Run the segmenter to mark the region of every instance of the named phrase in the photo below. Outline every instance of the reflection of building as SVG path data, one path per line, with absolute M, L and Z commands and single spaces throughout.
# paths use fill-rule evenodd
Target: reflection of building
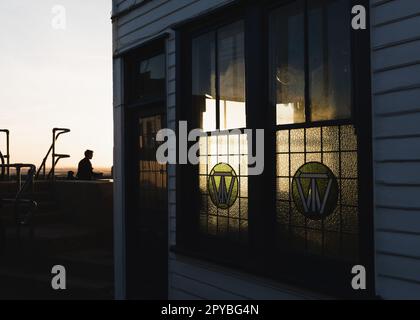
M 206 298 L 213 299 L 246 298 L 268 298 L 347 297 L 420 298 L 419 269 L 420 228 L 416 216 L 420 209 L 416 195 L 420 179 L 417 168 L 418 130 L 415 103 L 419 98 L 417 67 L 418 28 L 409 28 L 409 24 L 420 24 L 413 11 L 420 12 L 420 6 L 402 1 L 358 1 L 371 11 L 372 26 L 368 31 L 351 29 L 351 0 L 241 1 L 140 1 L 132 7 L 127 1 L 114 1 L 115 185 L 116 286 L 118 298 Z M 209 136 L 200 138 L 200 166 L 159 165 L 155 160 L 156 142 L 153 138 L 161 128 L 177 129 L 177 121 L 188 121 L 190 128 L 202 128 Z M 265 172 L 259 176 L 248 176 L 248 142 L 255 148 L 255 142 L 243 132 L 247 129 L 265 129 Z M 355 291 L 351 286 L 353 265 L 364 265 L 367 271 L 367 291 Z M 239 128 L 235 135 L 211 136 L 212 131 Z M 224 163 L 234 170 L 225 174 L 217 171 Z M 183 156 L 186 150 L 178 150 L 178 156 Z

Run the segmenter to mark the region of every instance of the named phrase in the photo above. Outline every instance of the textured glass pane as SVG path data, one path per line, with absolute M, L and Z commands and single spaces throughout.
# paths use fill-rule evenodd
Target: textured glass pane
M 321 162 L 321 154 L 319 153 L 307 153 L 306 156 L 306 162 Z
M 248 155 L 239 155 L 239 148 L 240 142 L 246 143 L 246 135 L 218 135 L 208 137 L 209 152 L 213 154 L 207 157 L 202 155 L 200 159 L 208 160 L 208 165 L 204 164 L 200 164 L 200 172 L 205 173 L 198 177 L 199 187 L 202 194 L 208 194 L 208 197 L 204 198 L 207 202 L 201 202 L 200 215 L 211 216 L 215 216 L 206 220 L 211 224 L 207 230 L 203 227 L 199 228 L 202 232 L 219 237 L 227 237 L 231 240 L 242 240 L 246 237 L 243 233 L 247 230 L 239 230 L 240 222 L 243 219 L 248 219 L 248 199 L 241 200 L 240 197 L 244 198 L 248 197 L 248 184 L 247 169 Z M 221 178 L 220 173 L 232 173 L 237 182 L 237 186 L 232 193 L 235 197 L 228 207 L 224 202 L 218 203 L 221 190 Z M 200 144 L 205 152 L 206 143 L 202 142 L 207 139 L 203 137 Z M 226 176 L 226 186 L 230 186 L 230 182 L 234 180 Z M 231 155 L 231 148 L 236 151 L 236 155 Z M 235 218 L 238 221 L 231 221 L 227 219 Z M 213 180 L 215 185 L 210 184 Z M 215 192 L 213 188 L 218 188 Z M 229 171 L 222 171 L 227 169 Z M 231 172 L 232 168 L 234 172 Z
M 359 229 L 358 224 L 358 209 L 353 207 L 347 207 L 343 206 L 342 209 L 343 230 L 343 231 L 349 233 L 357 234 Z
M 228 153 L 228 136 L 226 135 L 222 135 L 218 136 L 218 154 L 221 155 L 227 155 Z
M 357 146 L 353 126 L 308 128 L 305 135 L 303 130 L 299 129 L 290 130 L 291 141 L 290 146 L 292 153 L 288 152 L 288 146 L 279 146 L 279 141 L 288 142 L 288 130 L 278 131 L 277 136 L 277 151 L 282 149 L 284 153 L 277 153 L 276 159 L 277 171 L 276 187 L 277 239 L 276 243 L 279 247 L 299 253 L 306 251 L 310 254 L 329 256 L 351 261 L 357 253 L 357 237 L 346 237 L 350 233 L 358 234 L 358 191 L 357 168 Z M 296 198 L 290 194 L 291 184 L 298 169 L 304 164 L 311 162 L 321 162 L 331 170 L 337 180 L 338 188 L 338 197 L 336 205 L 331 207 L 332 213 L 320 220 L 305 218 L 304 213 L 299 211 L 296 206 Z M 356 148 L 354 152 L 340 150 L 343 145 Z M 290 178 L 288 171 L 288 161 L 290 157 Z M 306 140 L 306 150 L 303 144 Z M 344 138 L 348 140 L 344 144 Z
M 243 197 L 248 197 L 248 178 L 246 177 L 240 177 L 240 196 Z
M 240 154 L 248 154 L 248 138 L 246 134 L 244 134 L 240 136 Z
M 206 155 L 208 154 L 207 145 L 208 137 L 199 137 L 199 154 L 202 155 Z
M 339 163 L 340 165 L 339 158 L 339 153 L 327 153 L 323 155 L 323 162 L 333 173 L 336 177 L 339 177 L 340 168 Z
M 280 153 L 289 152 L 289 131 L 287 130 L 283 130 L 285 131 L 278 131 L 277 134 L 277 152 Z
M 342 151 L 357 151 L 357 137 L 355 133 L 355 130 L 353 126 L 344 126 L 342 127 L 341 128 L 341 145 Z
M 355 152 L 342 152 L 341 157 L 342 177 L 349 178 L 357 178 L 358 174 L 357 157 L 357 153 Z
M 277 199 L 280 200 L 286 200 L 286 201 L 290 199 L 289 194 L 290 182 L 289 184 L 290 179 L 288 178 L 278 178 L 277 181 Z
M 291 172 L 292 176 L 294 176 L 299 168 L 305 163 L 304 156 L 303 152 L 302 154 L 292 154 L 291 157 Z
M 208 233 L 211 235 L 217 235 L 217 217 L 215 216 L 208 216 Z
M 209 156 L 208 158 L 209 164 L 208 162 L 209 167 L 209 171 L 211 171 L 211 169 L 219 163 L 218 158 L 217 156 Z
M 245 75 L 244 40 L 244 31 L 243 22 L 239 22 L 223 28 L 218 32 L 218 60 L 220 84 L 220 126 L 222 130 L 246 127 L 245 89 Z
M 223 217 L 219 216 L 218 219 L 218 235 L 223 235 L 227 233 L 228 223 L 228 219 L 227 217 Z
M 200 176 L 199 179 L 200 188 L 200 192 L 203 194 L 206 194 L 207 192 L 207 176 Z
M 228 158 L 228 156 L 226 155 L 219 155 L 218 158 L 218 163 L 229 163 Z
M 309 56 L 311 107 L 311 117 L 312 121 L 328 120 L 349 118 L 351 114 L 351 71 L 350 58 L 351 48 L 350 43 L 351 13 L 348 0 L 338 0 L 332 1 L 316 0 L 308 1 L 309 9 Z
M 247 220 L 248 218 L 248 199 L 241 198 L 240 201 L 240 218 L 243 219 Z
M 292 209 L 291 214 L 291 222 L 292 226 L 297 227 L 305 227 L 305 218 L 296 208 L 295 204 L 293 202 L 291 208 Z
M 337 126 L 334 126 L 330 127 L 324 127 L 322 128 L 323 142 L 323 151 L 339 151 L 339 127 Z
M 287 177 L 290 175 L 289 172 L 289 155 L 287 154 L 280 154 L 278 155 L 277 156 L 277 176 L 280 176 Z
M 322 220 L 312 220 L 308 219 L 307 222 L 307 227 L 311 229 L 320 230 L 322 230 Z
M 348 205 L 357 206 L 358 204 L 358 190 L 357 181 L 355 180 L 342 180 L 341 183 L 342 188 L 341 192 L 342 202 L 343 204 Z
M 229 135 L 229 152 L 231 155 L 235 155 L 239 154 L 239 150 L 240 136 L 238 135 Z
M 340 215 L 340 209 L 338 205 L 337 207 L 332 215 L 328 216 L 324 221 L 324 227 L 326 230 L 333 231 L 339 231 L 340 229 L 341 220 Z
M 304 152 L 305 147 L 304 142 L 305 142 L 305 138 L 304 129 L 300 129 L 298 130 L 292 130 L 291 132 L 290 141 L 291 139 L 290 144 L 291 152 Z
M 240 203 L 239 198 L 229 210 L 229 217 L 234 218 L 240 218 Z
M 217 155 L 218 153 L 218 141 L 217 136 L 209 136 L 208 139 L 208 154 L 211 155 Z
M 270 84 L 272 104 L 276 106 L 276 125 L 284 124 L 300 123 L 305 121 L 305 92 L 304 59 L 304 26 L 303 1 L 296 1 L 273 12 L 270 17 L 270 64 L 271 80 Z
M 310 129 L 306 129 L 306 151 L 309 152 L 320 152 L 321 150 L 321 128 L 308 128 Z
M 241 156 L 240 163 L 240 175 L 243 176 L 247 176 L 248 174 L 248 156 Z
M 322 255 L 323 241 L 322 232 L 320 231 L 312 230 L 308 230 L 307 233 L 307 251 L 312 254 Z
M 215 73 L 216 58 L 215 45 L 215 33 L 209 33 L 192 40 L 192 84 L 193 106 L 193 121 L 195 126 L 201 128 L 205 131 L 212 131 L 216 130 L 216 102 Z
M 240 169 L 239 171 L 240 165 L 239 167 L 240 160 L 240 156 L 230 156 L 229 159 L 229 164 L 234 170 L 239 177 L 239 175 Z
M 200 156 L 199 159 L 200 162 L 199 167 L 199 173 L 200 175 L 204 175 L 208 174 L 207 169 L 207 163 L 208 161 L 206 156 Z

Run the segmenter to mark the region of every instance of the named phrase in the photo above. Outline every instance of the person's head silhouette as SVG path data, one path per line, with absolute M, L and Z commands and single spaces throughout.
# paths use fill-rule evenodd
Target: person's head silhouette
M 85 157 L 90 160 L 93 158 L 93 151 L 89 150 L 86 150 L 85 153 Z

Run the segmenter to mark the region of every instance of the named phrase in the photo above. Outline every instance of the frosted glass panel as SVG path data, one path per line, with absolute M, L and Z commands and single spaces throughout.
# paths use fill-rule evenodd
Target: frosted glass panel
M 305 251 L 311 254 L 329 256 L 346 260 L 351 260 L 357 258 L 358 238 L 358 202 L 357 139 L 352 125 L 346 126 L 335 126 L 300 129 L 281 130 L 277 132 L 277 178 L 276 183 L 277 193 L 277 234 L 278 246 L 284 249 L 294 251 Z M 332 176 L 331 181 L 336 180 L 336 201 L 329 214 L 323 218 L 316 220 L 304 215 L 297 206 L 293 191 L 293 182 L 295 177 L 304 164 L 317 163 L 329 169 Z M 310 199 L 315 199 L 319 204 L 326 194 L 321 191 L 325 177 L 325 172 L 315 172 L 309 173 L 305 171 L 305 175 L 317 179 L 311 187 L 307 186 L 303 190 L 310 190 L 306 194 L 302 191 L 301 195 L 308 205 L 313 205 Z

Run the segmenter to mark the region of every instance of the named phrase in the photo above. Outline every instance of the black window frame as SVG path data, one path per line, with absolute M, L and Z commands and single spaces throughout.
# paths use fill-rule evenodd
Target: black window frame
M 198 225 L 199 215 L 190 204 L 195 192 L 190 189 L 194 184 L 195 167 L 188 165 L 177 165 L 177 245 L 171 249 L 175 252 L 213 262 L 302 287 L 307 289 L 343 297 L 372 298 L 374 294 L 373 200 L 371 94 L 370 77 L 370 30 L 351 30 L 352 82 L 352 118 L 348 119 L 311 122 L 276 126 L 267 126 L 271 119 L 275 119 L 275 108 L 271 107 L 269 99 L 269 37 L 268 16 L 273 10 L 295 0 L 281 0 L 275 1 L 265 0 L 263 1 L 236 1 L 212 12 L 191 20 L 186 21 L 174 27 L 176 34 L 176 89 L 177 121 L 188 121 L 191 110 L 191 44 L 194 37 L 241 20 L 245 22 L 246 103 L 247 129 L 265 129 L 265 170 L 261 176 L 249 177 L 249 243 L 245 246 L 218 239 L 207 239 L 200 235 Z M 354 291 L 351 287 L 351 266 L 324 258 L 308 257 L 290 254 L 278 256 L 275 246 L 276 159 L 275 155 L 276 147 L 275 130 L 280 127 L 284 129 L 307 128 L 323 125 L 341 125 L 352 124 L 356 129 L 358 141 L 359 175 L 364 178 L 359 180 L 359 248 L 360 263 L 366 267 L 368 286 L 366 291 Z M 349 0 L 351 6 L 362 3 L 368 11 L 369 5 L 368 0 L 355 1 Z M 287 266 L 283 261 L 291 261 Z

